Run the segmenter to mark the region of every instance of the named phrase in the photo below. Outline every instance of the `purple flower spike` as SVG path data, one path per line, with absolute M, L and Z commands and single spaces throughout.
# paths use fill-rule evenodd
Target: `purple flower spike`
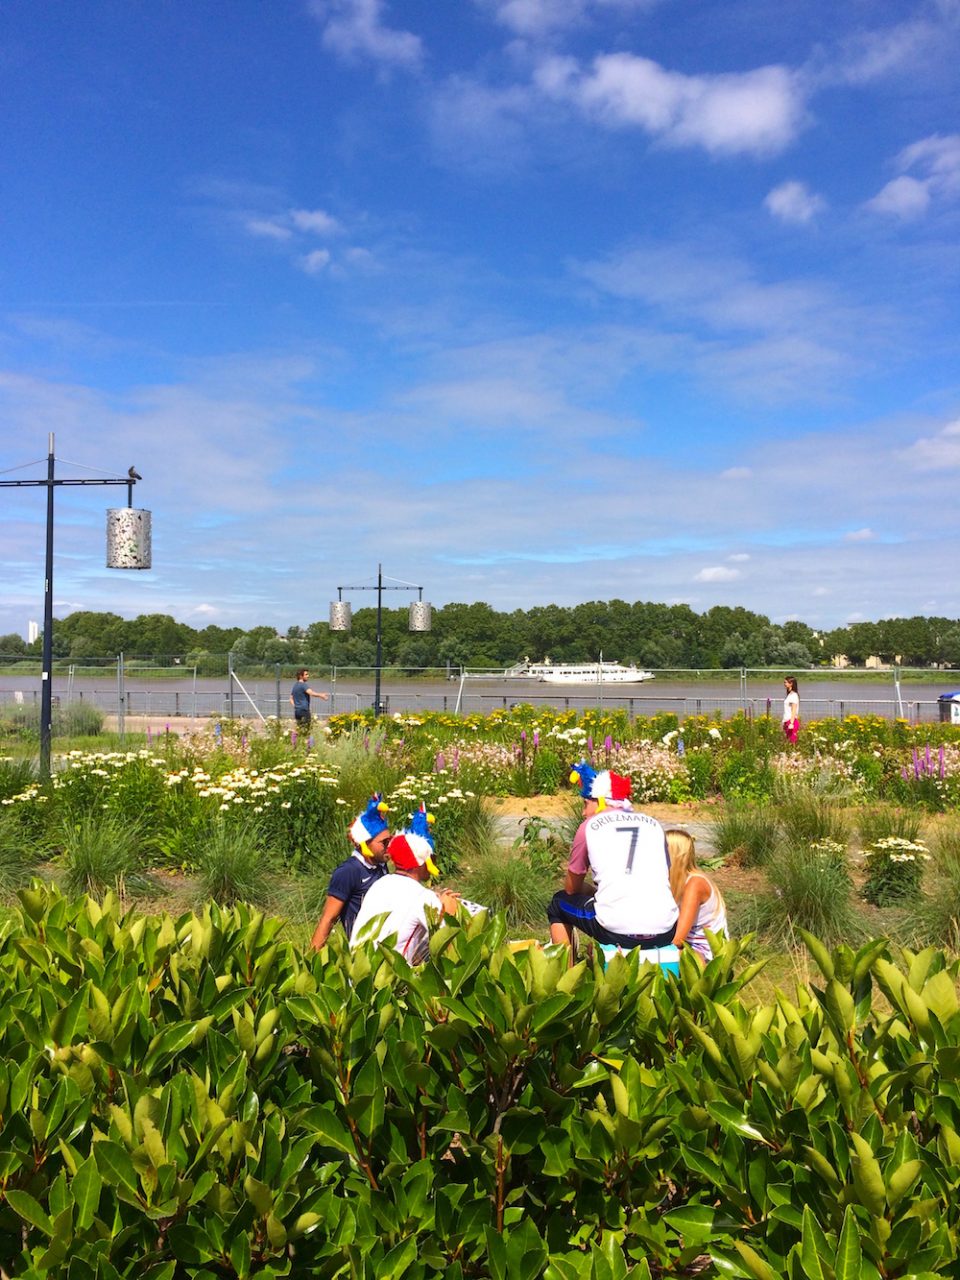
M 946 774 L 945 767 L 945 749 L 943 744 L 941 744 L 939 750 L 939 776 L 941 780 L 945 778 Z
M 908 780 L 908 771 L 906 767 L 902 767 L 901 772 L 903 780 Z
M 297 740 L 297 735 L 295 731 L 291 731 L 290 738 L 291 742 L 291 746 L 296 746 Z
M 459 749 L 455 747 L 451 767 L 454 773 L 458 772 L 459 766 Z
M 588 754 L 592 758 L 594 748 L 594 744 L 593 740 L 592 735 L 587 738 L 586 746 Z
M 539 735 L 539 731 L 535 730 L 533 734 L 533 745 L 535 749 L 539 747 L 540 742 Z
M 441 750 L 436 753 L 434 764 L 434 770 L 437 774 L 445 770 L 445 758 Z
M 312 736 L 309 736 L 307 742 L 308 749 L 313 749 L 314 744 L 314 740 Z
M 165 727 L 165 732 L 168 736 L 170 732 L 170 726 L 169 722 L 168 722 Z
M 526 730 L 521 728 L 520 737 L 521 741 L 524 743 L 526 742 L 527 738 Z
M 613 746 L 613 743 L 611 735 L 607 734 L 604 740 L 604 749 L 606 752 L 610 752 Z

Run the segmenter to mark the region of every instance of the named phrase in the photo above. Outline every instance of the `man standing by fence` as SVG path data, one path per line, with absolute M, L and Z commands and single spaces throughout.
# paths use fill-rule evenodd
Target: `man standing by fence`
M 292 687 L 289 700 L 294 709 L 294 717 L 299 729 L 307 730 L 310 726 L 311 720 L 310 698 L 316 697 L 324 701 L 329 700 L 329 693 L 314 691 L 308 687 L 309 671 L 305 669 L 297 671 L 296 681 Z

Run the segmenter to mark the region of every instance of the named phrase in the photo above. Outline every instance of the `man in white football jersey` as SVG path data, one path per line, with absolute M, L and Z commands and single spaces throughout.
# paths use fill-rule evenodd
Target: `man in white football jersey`
M 672 944 L 679 911 L 670 889 L 669 862 L 664 831 L 658 820 L 633 810 L 629 800 L 631 779 L 608 771 L 597 772 L 585 761 L 575 766 L 570 779 L 579 787 L 583 802 L 583 819 L 574 838 L 563 891 L 556 893 L 547 908 L 552 941 L 572 946 L 574 928 L 602 943 L 628 948 L 652 949 Z M 593 892 L 582 891 L 588 870 L 593 880 Z

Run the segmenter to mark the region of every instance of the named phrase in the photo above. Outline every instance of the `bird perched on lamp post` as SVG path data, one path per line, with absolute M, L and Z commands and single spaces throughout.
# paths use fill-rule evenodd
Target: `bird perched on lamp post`
M 127 473 L 130 480 L 137 481 L 141 480 L 143 477 L 139 474 L 134 466 L 130 466 Z

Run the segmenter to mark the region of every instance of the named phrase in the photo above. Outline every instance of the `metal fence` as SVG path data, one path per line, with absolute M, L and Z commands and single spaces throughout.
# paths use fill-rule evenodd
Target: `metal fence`
M 426 712 L 487 713 L 521 703 L 577 712 L 599 708 L 625 711 L 631 718 L 666 712 L 685 718 L 699 715 L 726 718 L 738 713 L 780 715 L 780 700 L 761 693 L 783 678 L 780 672 L 743 670 L 724 682 L 716 672 L 658 672 L 656 681 L 628 688 L 612 686 L 575 692 L 535 683 L 489 679 L 469 683 L 457 677 L 384 681 L 380 707 L 384 714 Z M 122 722 L 127 715 L 155 720 L 161 729 L 166 718 L 290 718 L 289 670 L 279 667 L 265 680 L 262 665 L 250 673 L 232 671 L 227 678 L 198 678 L 195 672 L 181 668 L 176 679 L 154 676 L 142 669 L 127 673 L 120 661 L 113 672 L 96 678 L 71 672 L 54 675 L 54 699 L 62 705 L 88 704 Z M 939 720 L 940 703 L 932 685 L 904 691 L 899 685 L 858 684 L 831 672 L 800 672 L 801 680 L 830 687 L 826 697 L 801 689 L 803 719 L 873 714 L 891 718 L 902 716 L 913 724 Z M 312 676 L 313 682 L 330 690 L 330 702 L 314 702 L 314 711 L 321 716 L 364 710 L 373 704 L 373 671 L 351 668 L 347 675 L 336 671 Z M 39 679 L 0 677 L 0 713 L 40 711 Z M 960 688 L 960 672 L 944 672 L 944 688 Z

